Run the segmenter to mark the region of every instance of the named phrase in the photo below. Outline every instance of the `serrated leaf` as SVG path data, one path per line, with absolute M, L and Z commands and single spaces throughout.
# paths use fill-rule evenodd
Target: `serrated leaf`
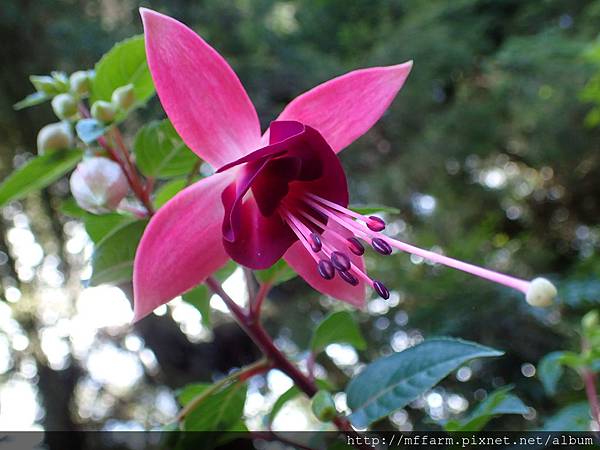
M 259 270 L 255 271 L 255 275 L 259 282 L 263 283 L 267 283 L 271 285 L 277 285 L 294 278 L 298 275 L 282 258 L 279 261 L 269 268 L 264 270 Z
M 140 129 L 135 137 L 134 150 L 138 167 L 145 176 L 156 178 L 170 178 L 189 174 L 200 160 L 183 142 L 169 121 L 165 120 L 152 122 Z
M 18 102 L 13 105 L 13 108 L 18 111 L 26 108 L 40 104 L 51 99 L 51 97 L 46 94 L 42 92 L 36 92 L 26 96 L 25 98 Z
M 243 383 L 235 383 L 211 394 L 200 403 L 196 408 L 189 412 L 185 419 L 184 424 L 185 431 L 229 431 L 238 424 L 243 415 L 244 404 L 246 397 L 246 385 Z M 183 406 L 212 386 L 208 384 L 193 384 L 185 387 L 179 395 L 178 399 Z
M 40 156 L 33 158 L 11 173 L 0 185 L 0 207 L 5 205 L 7 202 L 20 199 L 32 192 L 46 187 L 61 177 L 72 169 L 81 159 L 83 154 L 81 150 L 71 149 L 52 151 Z
M 338 311 L 330 314 L 321 321 L 317 326 L 312 337 L 310 347 L 313 352 L 317 353 L 321 351 L 330 344 L 337 343 L 343 343 L 353 345 L 357 350 L 362 350 L 366 348 L 366 343 L 358 325 L 353 316 L 349 311 Z
M 136 103 L 143 104 L 154 94 L 154 87 L 148 66 L 147 67 L 144 39 L 141 34 L 124 40 L 118 43 L 102 57 L 95 67 L 95 75 L 92 86 L 92 103 L 98 100 L 110 101 L 114 89 L 133 83 Z
M 133 265 L 136 250 L 144 230 L 148 221 L 137 221 L 125 225 L 114 230 L 103 238 L 96 246 L 92 259 L 93 273 L 90 282 L 93 286 L 106 283 L 118 284 L 132 279 Z
M 590 431 L 590 425 L 591 417 L 589 404 L 586 402 L 580 402 L 565 407 L 553 416 L 546 420 L 541 431 L 563 431 L 567 430 L 571 432 L 584 431 Z
M 106 127 L 100 122 L 95 119 L 90 118 L 86 118 L 78 121 L 75 127 L 77 135 L 81 140 L 87 144 L 94 142 L 106 132 Z
M 507 387 L 498 390 L 492 393 L 474 409 L 468 416 L 461 420 L 448 421 L 444 427 L 447 431 L 471 432 L 482 430 L 485 426 L 494 416 L 506 414 L 526 414 L 528 410 L 527 406 L 516 396 L 510 393 L 511 387 Z
M 427 340 L 408 349 L 382 358 L 370 364 L 350 382 L 346 389 L 348 405 L 353 411 L 349 418 L 356 427 L 363 428 L 398 409 L 402 408 L 435 385 L 451 372 L 473 358 L 500 356 L 502 352 L 471 342 L 447 338 L 439 338 Z
M 398 214 L 401 211 L 397 208 L 383 205 L 376 204 L 372 204 L 364 205 L 357 204 L 355 205 L 350 205 L 349 209 L 363 215 L 370 215 L 378 213 Z
M 209 327 L 211 324 L 211 313 L 210 300 L 213 294 L 205 285 L 200 285 L 195 288 L 182 295 L 183 300 L 192 305 L 200 312 L 204 326 Z

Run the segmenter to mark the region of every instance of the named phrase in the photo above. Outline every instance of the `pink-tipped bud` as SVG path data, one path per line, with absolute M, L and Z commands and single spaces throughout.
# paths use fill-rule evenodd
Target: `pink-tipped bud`
M 338 251 L 331 252 L 331 261 L 333 265 L 337 270 L 342 271 L 348 271 L 352 265 L 348 256 Z
M 71 192 L 77 203 L 80 207 L 90 212 L 97 213 L 104 213 L 111 210 L 114 210 L 128 193 L 129 187 L 126 177 L 118 164 L 104 157 L 95 157 L 80 162 L 72 175 L 70 181 Z
M 335 275 L 335 271 L 333 266 L 330 261 L 326 260 L 321 260 L 318 264 L 318 269 L 320 276 L 326 280 L 329 280 L 333 279 Z
M 380 218 L 376 216 L 369 216 L 366 224 L 367 224 L 368 228 L 372 230 L 372 231 L 379 232 L 385 229 L 386 225 L 384 221 Z
M 361 243 L 356 237 L 351 237 L 347 239 L 349 243 L 348 247 L 352 253 L 358 256 L 360 256 L 364 254 L 365 250 L 364 246 Z

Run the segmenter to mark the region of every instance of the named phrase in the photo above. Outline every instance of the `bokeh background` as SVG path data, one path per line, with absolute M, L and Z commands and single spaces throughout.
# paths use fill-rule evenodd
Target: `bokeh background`
M 582 315 L 600 302 L 600 226 L 600 109 L 600 43 L 597 39 L 600 1 L 459 0 L 455 1 L 380 0 L 236 0 L 156 1 L 110 0 L 4 0 L 0 17 L 0 177 L 4 177 L 35 151 L 36 133 L 45 124 L 55 120 L 48 104 L 16 113 L 11 106 L 32 91 L 27 75 L 89 68 L 118 40 L 143 32 L 136 8 L 144 5 L 169 14 L 191 25 L 229 60 L 245 85 L 266 127 L 288 101 L 312 86 L 355 68 L 414 60 L 414 69 L 398 98 L 376 127 L 340 155 L 349 175 L 353 203 L 379 203 L 399 208 L 401 213 L 389 215 L 390 230 L 410 242 L 525 278 L 544 273 L 560 286 L 560 304 L 544 311 L 531 309 L 519 296 L 468 276 L 403 255 L 368 259 L 370 270 L 393 290 L 391 300 L 372 299 L 359 317 L 370 348 L 360 354 L 348 346 L 331 346 L 318 362 L 341 386 L 363 363 L 431 336 L 454 335 L 506 351 L 505 357 L 465 366 L 435 389 L 381 425 L 405 430 L 435 428 L 435 422 L 460 414 L 499 386 L 510 385 L 531 410 L 526 416 L 506 416 L 491 423 L 492 429 L 536 428 L 585 396 L 580 379 L 567 372 L 555 397 L 547 396 L 536 374 L 537 361 L 550 350 L 579 349 L 578 323 Z M 132 327 L 129 286 L 85 288 L 92 245 L 80 223 L 60 213 L 60 201 L 68 194 L 65 180 L 39 194 L 3 208 L 0 217 L 0 429 L 137 429 L 157 427 L 169 421 L 178 410 L 173 393 L 186 383 L 212 380 L 259 356 L 215 298 L 213 326 L 205 327 L 197 310 L 179 300 Z M 281 347 L 300 358 L 313 326 L 333 304 L 296 279 L 279 286 L 266 303 L 265 321 Z M 262 414 L 291 383 L 283 374 L 253 379 L 246 404 L 247 425 L 260 428 Z M 283 410 L 274 426 L 288 430 L 318 427 L 300 399 Z M 243 302 L 240 275 L 235 273 L 226 285 Z M 158 118 L 164 115 L 156 98 L 141 116 Z M 335 397 L 343 408 L 343 394 Z

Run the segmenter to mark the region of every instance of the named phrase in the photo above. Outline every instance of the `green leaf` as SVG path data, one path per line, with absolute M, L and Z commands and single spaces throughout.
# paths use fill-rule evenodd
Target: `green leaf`
M 586 402 L 580 402 L 565 407 L 553 416 L 546 420 L 541 431 L 563 431 L 567 430 L 571 432 L 584 431 L 589 431 L 591 417 L 589 404 Z
M 92 103 L 98 100 L 111 101 L 113 90 L 131 83 L 134 87 L 136 101 L 138 105 L 144 104 L 154 93 L 154 88 L 151 76 L 147 64 L 143 34 L 118 42 L 109 52 L 104 55 L 96 65 L 92 88 Z
M 132 280 L 133 264 L 136 249 L 140 240 L 148 221 L 135 221 L 135 222 L 127 224 L 114 230 L 103 238 L 96 246 L 92 259 L 93 273 L 90 282 L 93 286 L 105 283 L 110 283 L 115 284 Z
M 66 149 L 62 150 L 52 151 L 40 156 L 34 158 L 30 160 L 17 169 L 0 184 L 0 207 L 5 205 L 9 201 L 21 199 L 28 194 L 46 187 L 61 177 L 72 169 L 80 160 L 83 154 L 82 151 L 74 149 Z
M 178 178 L 165 183 L 156 190 L 154 197 L 154 205 L 156 209 L 159 209 L 179 192 L 185 188 L 187 184 L 187 178 Z
M 444 427 L 447 431 L 473 432 L 482 430 L 489 421 L 496 415 L 511 414 L 526 414 L 528 410 L 527 406 L 516 396 L 510 393 L 511 387 L 507 387 L 499 389 L 491 394 L 475 408 L 467 417 L 459 421 L 448 421 Z
M 212 292 L 204 285 L 202 284 L 182 295 L 183 300 L 192 305 L 201 313 L 202 319 L 202 323 L 208 328 L 211 324 L 211 315 L 210 300 L 212 296 Z
M 353 411 L 349 418 L 356 427 L 363 428 L 398 409 L 403 407 L 434 386 L 451 372 L 473 358 L 501 356 L 502 352 L 471 342 L 447 338 L 429 339 L 406 350 L 382 358 L 370 364 L 350 382 L 346 389 L 348 404 Z
M 40 104 L 51 99 L 52 98 L 43 92 L 37 92 L 30 94 L 20 101 L 13 105 L 14 110 L 21 110 L 33 106 Z
M 86 213 L 82 219 L 87 233 L 92 241 L 97 244 L 103 239 L 118 229 L 137 220 L 134 216 L 125 214 L 115 213 L 111 213 L 100 215 L 90 213 Z
M 378 213 L 399 214 L 400 210 L 394 207 L 386 206 L 377 204 L 373 204 L 363 205 L 355 204 L 357 205 L 350 205 L 349 209 L 363 215 L 370 215 Z
M 359 327 L 350 311 L 338 311 L 330 314 L 319 323 L 312 337 L 310 347 L 313 352 L 317 353 L 321 351 L 330 344 L 335 343 L 343 343 L 353 345 L 357 350 L 362 350 L 366 348 L 366 342 L 363 337 Z
M 228 431 L 237 426 L 242 418 L 246 394 L 246 385 L 243 383 L 234 383 L 216 392 L 211 394 L 186 416 L 184 423 L 184 427 L 186 431 Z M 179 395 L 178 399 L 183 406 L 212 386 L 208 384 L 195 384 L 187 386 Z
M 558 382 L 564 371 L 562 361 L 565 352 L 557 351 L 545 355 L 540 361 L 537 368 L 537 373 L 539 378 L 543 385 L 546 392 L 550 397 L 556 394 Z
M 78 121 L 75 127 L 78 136 L 81 140 L 87 144 L 94 142 L 106 132 L 106 127 L 102 123 L 95 119 L 90 118 L 86 118 Z
M 138 167 L 145 176 L 156 178 L 170 178 L 189 174 L 199 161 L 198 157 L 185 145 L 169 121 L 165 120 L 152 122 L 140 129 L 135 137 L 134 150 Z
M 271 285 L 277 285 L 294 278 L 298 275 L 282 258 L 280 260 L 268 269 L 255 271 L 255 275 L 259 282 L 263 283 L 267 283 Z
M 286 391 L 278 397 L 268 415 L 267 419 L 268 423 L 272 423 L 279 412 L 285 405 L 288 402 L 299 396 L 302 392 L 295 384 Z

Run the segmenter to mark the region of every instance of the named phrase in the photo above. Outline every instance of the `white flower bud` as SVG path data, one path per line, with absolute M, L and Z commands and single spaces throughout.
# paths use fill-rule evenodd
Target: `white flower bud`
M 91 110 L 91 114 L 93 118 L 101 122 L 107 123 L 112 121 L 115 117 L 116 113 L 116 107 L 112 103 L 105 101 L 100 100 L 93 103 Z
M 557 293 L 556 287 L 547 279 L 539 277 L 531 281 L 526 296 L 526 300 L 530 305 L 538 307 L 546 307 L 551 305 Z
M 77 112 L 77 103 L 75 99 L 71 94 L 64 93 L 58 95 L 53 98 L 51 104 L 54 112 L 59 119 L 63 120 L 68 119 L 74 116 Z
M 113 104 L 117 106 L 123 110 L 127 110 L 133 105 L 135 101 L 135 96 L 133 83 L 128 85 L 122 86 L 116 89 L 113 93 L 111 99 Z
M 70 75 L 69 82 L 71 91 L 79 96 L 84 96 L 90 93 L 91 84 L 90 73 L 87 71 L 77 71 Z
M 78 164 L 70 179 L 70 184 L 71 192 L 77 203 L 80 207 L 90 212 L 97 213 L 104 213 L 115 209 L 128 193 L 129 187 L 127 180 L 121 168 L 116 162 L 103 157 L 93 157 Z
M 70 124 L 66 122 L 60 122 L 54 123 L 45 126 L 38 132 L 37 141 L 38 153 L 43 155 L 45 151 L 63 149 L 72 147 L 74 139 Z

